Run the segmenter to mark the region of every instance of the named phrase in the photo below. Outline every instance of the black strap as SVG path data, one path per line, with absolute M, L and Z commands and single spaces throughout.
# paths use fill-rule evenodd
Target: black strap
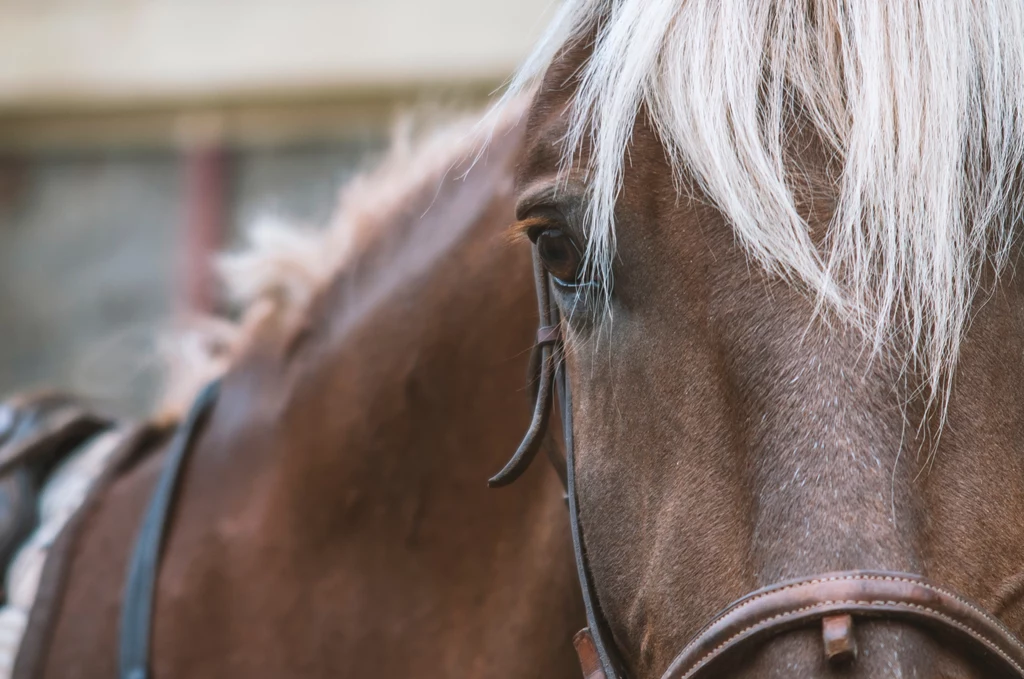
M 219 389 L 219 381 L 213 381 L 205 386 L 193 403 L 183 423 L 176 431 L 150 504 L 147 510 L 130 560 L 122 610 L 119 646 L 120 679 L 148 679 L 150 675 L 149 661 L 152 620 L 156 582 L 165 530 L 181 471 L 199 425 L 217 396 Z
M 567 372 L 564 366 L 564 360 L 560 360 L 556 373 L 556 378 L 561 409 L 566 456 L 566 492 L 568 503 L 571 533 L 578 578 L 585 607 L 585 614 L 597 654 L 606 679 L 619 679 L 621 666 L 614 644 L 608 642 L 609 632 L 600 611 L 586 559 L 586 553 L 579 516 L 576 482 L 571 393 Z
M 531 379 L 535 380 L 537 389 L 533 415 L 530 426 L 519 447 L 512 457 L 500 471 L 487 481 L 491 488 L 509 485 L 521 476 L 530 465 L 545 441 L 552 405 L 556 349 L 561 343 L 558 312 L 550 303 L 548 276 L 538 253 L 534 248 L 533 260 L 538 312 L 541 323 L 531 357 Z M 548 454 L 557 471 L 558 459 L 549 445 Z

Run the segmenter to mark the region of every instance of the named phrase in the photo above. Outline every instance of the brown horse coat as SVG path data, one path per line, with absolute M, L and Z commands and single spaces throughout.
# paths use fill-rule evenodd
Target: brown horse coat
M 427 177 L 403 202 L 384 229 L 322 290 L 296 322 L 268 318 L 224 377 L 221 395 L 194 446 L 177 499 L 159 577 L 153 644 L 153 677 L 505 677 L 574 676 L 578 673 L 570 634 L 583 625 L 561 492 L 555 475 L 540 466 L 515 493 L 488 492 L 486 480 L 513 450 L 529 418 L 523 383 L 535 322 L 528 249 L 507 247 L 502 228 L 512 220 L 511 176 L 520 134 L 513 129 L 464 177 L 468 161 L 439 178 Z M 164 457 L 153 452 L 115 480 L 90 509 L 70 558 L 70 574 L 48 639 L 34 640 L 46 657 L 18 659 L 21 671 L 37 662 L 42 677 L 115 677 L 119 613 L 129 550 Z

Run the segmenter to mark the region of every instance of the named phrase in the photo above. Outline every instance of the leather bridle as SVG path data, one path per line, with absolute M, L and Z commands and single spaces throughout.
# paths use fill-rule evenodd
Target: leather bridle
M 957 637 L 994 666 L 1002 668 L 1010 676 L 1024 679 L 1024 643 L 993 614 L 948 588 L 932 584 L 921 576 L 906 573 L 856 570 L 819 575 L 772 585 L 737 600 L 712 619 L 675 657 L 661 679 L 694 679 L 738 649 L 744 649 L 790 630 L 820 625 L 824 655 L 834 664 L 855 662 L 857 652 L 853 620 L 869 618 L 909 622 Z M 622 679 L 626 676 L 620 654 L 602 612 L 587 561 L 587 551 L 580 521 L 576 484 L 571 391 L 565 366 L 562 321 L 557 306 L 551 303 L 551 281 L 535 248 L 533 258 L 540 325 L 537 334 L 531 381 L 536 381 L 536 397 L 531 425 L 513 458 L 488 482 L 493 488 L 508 485 L 521 476 L 544 444 L 556 391 L 563 428 L 564 458 L 549 454 L 565 484 L 575 559 L 588 625 L 574 639 L 585 679 Z

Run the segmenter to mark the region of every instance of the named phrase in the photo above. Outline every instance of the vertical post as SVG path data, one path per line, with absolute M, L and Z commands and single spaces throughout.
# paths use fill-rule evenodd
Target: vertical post
M 0 216 L 13 209 L 27 189 L 27 180 L 28 158 L 19 154 L 10 154 L 2 153 L 0 157 Z
M 183 204 L 184 222 L 182 232 L 183 244 L 179 266 L 179 305 L 186 314 L 207 313 L 212 312 L 215 299 L 215 279 L 212 266 L 214 256 L 221 246 L 224 238 L 227 218 L 228 162 L 225 146 L 220 135 L 203 134 L 185 142 L 183 156 Z

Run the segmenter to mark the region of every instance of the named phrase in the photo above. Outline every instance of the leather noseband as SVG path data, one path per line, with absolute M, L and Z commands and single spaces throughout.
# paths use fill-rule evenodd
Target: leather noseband
M 739 648 L 745 647 L 789 630 L 821 624 L 825 638 L 830 628 L 843 627 L 841 656 L 831 656 L 829 660 L 852 661 L 857 656 L 852 621 L 854 617 L 907 621 L 953 633 L 1016 677 L 1024 676 L 1024 644 L 994 616 L 976 604 L 945 588 L 934 585 L 915 575 L 888 572 L 848 571 L 782 583 L 759 590 L 735 602 L 719 615 L 679 652 L 662 679 L 692 679 L 714 661 Z M 829 639 L 824 638 L 827 654 Z
M 780 583 L 758 590 L 734 602 L 716 617 L 680 651 L 661 679 L 694 679 L 739 648 L 747 649 L 783 632 L 820 625 L 824 652 L 830 663 L 854 662 L 857 652 L 853 619 L 878 619 L 904 621 L 954 635 L 993 666 L 1002 668 L 1010 676 L 1024 679 L 1024 643 L 994 615 L 977 604 L 947 588 L 930 583 L 919 575 L 874 571 L 846 571 Z M 565 484 L 574 552 L 588 625 L 574 640 L 585 679 L 618 679 L 627 676 L 597 599 L 587 561 L 584 538 L 579 519 L 575 479 L 571 392 L 564 364 L 564 345 L 558 308 L 550 302 L 550 280 L 535 249 L 534 266 L 540 324 L 535 349 L 540 359 L 533 361 L 537 392 L 532 422 L 518 450 L 502 470 L 488 482 L 495 488 L 511 483 L 525 471 L 544 442 L 556 390 L 561 408 L 566 469 L 557 469 Z M 552 457 L 556 467 L 563 461 Z

